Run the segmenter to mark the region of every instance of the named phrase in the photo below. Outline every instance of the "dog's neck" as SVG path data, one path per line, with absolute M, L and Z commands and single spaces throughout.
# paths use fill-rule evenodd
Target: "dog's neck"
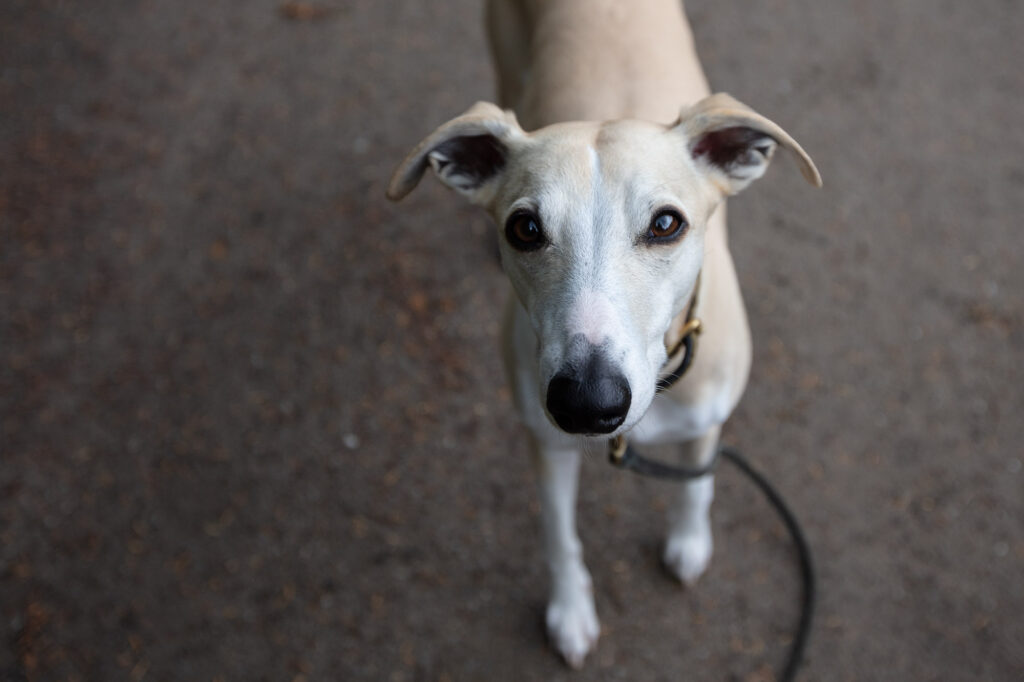
M 636 118 L 668 124 L 676 118 L 681 107 L 700 99 L 710 92 L 694 48 L 693 38 L 678 0 L 631 0 L 630 4 L 609 0 L 549 0 L 541 3 L 528 3 L 532 30 L 531 63 L 523 75 L 521 94 L 517 101 L 504 103 L 514 106 L 522 124 L 528 129 L 568 120 L 609 120 Z

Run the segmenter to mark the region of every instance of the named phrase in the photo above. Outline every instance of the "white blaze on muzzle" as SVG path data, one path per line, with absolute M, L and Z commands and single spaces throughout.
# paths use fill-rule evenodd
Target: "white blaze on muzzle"
M 581 333 L 594 346 L 602 345 L 619 323 L 614 307 L 607 297 L 592 289 L 586 289 L 581 292 L 573 306 L 569 316 L 568 337 Z

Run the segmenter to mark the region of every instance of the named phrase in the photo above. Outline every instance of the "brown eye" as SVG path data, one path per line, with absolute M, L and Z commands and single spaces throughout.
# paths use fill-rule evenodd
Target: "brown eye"
M 663 209 L 654 216 L 645 237 L 649 243 L 660 243 L 673 241 L 684 233 L 688 224 L 685 218 L 678 212 L 673 209 Z
M 526 211 L 516 211 L 507 221 L 505 230 L 506 238 L 512 247 L 521 251 L 535 251 L 545 245 L 546 241 L 540 225 L 540 221 L 533 213 Z

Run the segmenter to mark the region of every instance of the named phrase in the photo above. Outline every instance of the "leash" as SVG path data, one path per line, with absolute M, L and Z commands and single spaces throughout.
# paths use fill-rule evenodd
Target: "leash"
M 801 665 L 812 627 L 813 615 L 816 602 L 816 580 L 811 550 L 799 523 L 779 492 L 772 485 L 738 450 L 722 445 L 717 448 L 713 458 L 707 465 L 697 468 L 671 466 L 639 455 L 622 439 L 620 445 L 622 453 L 616 456 L 615 445 L 610 450 L 609 458 L 613 466 L 644 476 L 679 481 L 691 480 L 712 473 L 720 457 L 726 459 L 748 477 L 761 491 L 776 511 L 787 529 L 795 546 L 801 575 L 802 599 L 798 625 L 783 668 L 778 678 L 780 682 L 792 682 Z M 618 442 L 621 437 L 612 440 Z
M 801 665 L 811 630 L 816 598 L 816 580 L 811 550 L 797 519 L 774 486 L 736 449 L 719 444 L 709 462 L 701 467 L 687 467 L 670 465 L 645 457 L 634 450 L 622 434 L 609 441 L 609 461 L 615 467 L 653 478 L 678 481 L 692 480 L 709 474 L 714 470 L 720 457 L 727 460 L 747 476 L 761 491 L 778 514 L 786 527 L 795 546 L 801 574 L 802 600 L 798 625 L 783 668 L 779 676 L 780 682 L 792 682 Z M 669 354 L 670 359 L 682 349 L 683 356 L 677 368 L 658 381 L 657 391 L 661 392 L 677 382 L 691 365 L 696 348 L 696 337 L 701 331 L 701 322 L 695 315 L 700 280 L 698 279 L 682 330 L 683 335 Z

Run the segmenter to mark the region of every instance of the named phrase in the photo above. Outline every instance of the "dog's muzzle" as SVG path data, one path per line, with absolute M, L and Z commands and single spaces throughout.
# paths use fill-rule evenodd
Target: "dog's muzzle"
M 546 403 L 548 411 L 558 426 L 567 433 L 594 435 L 611 433 L 624 422 L 631 404 L 631 393 L 629 384 L 625 377 L 605 359 L 604 354 L 596 349 L 586 355 L 582 364 L 574 363 L 560 370 L 549 382 Z

